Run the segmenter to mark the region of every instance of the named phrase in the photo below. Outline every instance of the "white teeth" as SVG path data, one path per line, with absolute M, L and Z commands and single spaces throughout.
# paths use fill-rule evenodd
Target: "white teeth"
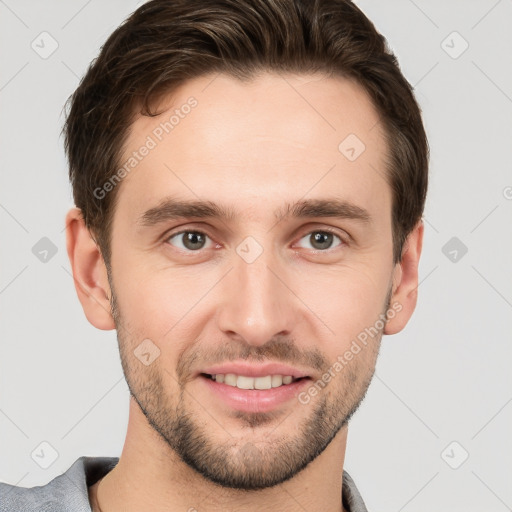
M 225 374 L 224 381 L 225 384 L 236 387 L 235 386 L 237 385 L 237 376 L 234 374 Z M 218 375 L 215 376 L 218 377 Z
M 251 377 L 248 377 L 239 375 L 237 378 L 236 387 L 240 388 L 241 389 L 254 389 L 254 383 L 255 379 Z
M 278 387 L 292 383 L 294 379 L 292 376 L 274 375 L 270 375 L 262 377 L 254 377 L 232 374 L 218 374 L 212 375 L 212 379 L 217 382 L 241 389 L 255 389 L 264 390 Z
M 273 388 L 281 386 L 283 383 L 283 377 L 280 375 L 273 375 L 272 377 L 271 384 Z
M 271 388 L 271 381 L 272 377 L 270 375 L 268 376 L 262 377 L 258 377 L 254 379 L 254 388 L 262 390 Z

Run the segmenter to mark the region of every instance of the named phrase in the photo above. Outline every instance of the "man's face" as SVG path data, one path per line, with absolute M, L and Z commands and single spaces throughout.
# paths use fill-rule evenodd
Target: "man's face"
M 223 486 L 251 489 L 270 487 L 290 478 L 321 454 L 362 400 L 373 374 L 382 332 L 381 315 L 386 313 L 393 279 L 391 212 L 391 191 L 384 178 L 385 144 L 378 116 L 362 89 L 349 80 L 320 77 L 264 74 L 247 84 L 221 74 L 189 81 L 168 99 L 167 111 L 155 118 L 140 117 L 132 124 L 122 163 L 138 152 L 138 162 L 120 184 L 112 228 L 111 282 L 122 363 L 130 390 L 150 424 L 190 467 Z M 203 207 L 195 216 L 175 217 L 171 202 L 208 202 L 234 214 L 230 217 L 211 217 Z M 321 201 L 338 201 L 353 205 L 342 215 L 304 207 L 299 217 L 290 205 L 303 201 L 318 206 Z M 360 333 L 377 325 L 379 332 L 337 371 L 333 369 Z M 279 377 L 264 376 L 288 375 L 305 377 L 279 387 Z M 331 380 L 311 393 L 313 385 L 331 368 Z M 213 380 L 211 374 L 233 374 L 222 383 Z M 161 127 L 178 108 L 172 129 Z M 240 389 L 231 385 L 236 381 L 240 386 L 277 387 L 269 389 Z M 192 108 L 183 107 L 191 96 L 198 102 Z

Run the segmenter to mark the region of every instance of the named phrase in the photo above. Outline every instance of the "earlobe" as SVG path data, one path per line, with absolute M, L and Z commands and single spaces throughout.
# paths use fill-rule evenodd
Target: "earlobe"
M 395 334 L 401 331 L 406 325 L 413 313 L 417 302 L 418 274 L 419 261 L 422 248 L 424 225 L 421 219 L 407 238 L 403 249 L 401 262 L 395 266 L 393 280 L 393 291 L 390 303 L 390 309 L 395 311 L 394 316 L 389 318 L 384 329 L 384 334 Z
M 99 329 L 106 330 L 115 329 L 115 323 L 111 313 L 110 299 L 111 293 L 110 286 L 108 282 L 106 266 L 100 251 L 84 222 L 80 208 L 71 208 L 66 217 L 66 230 L 67 250 L 72 270 L 76 291 L 88 321 Z

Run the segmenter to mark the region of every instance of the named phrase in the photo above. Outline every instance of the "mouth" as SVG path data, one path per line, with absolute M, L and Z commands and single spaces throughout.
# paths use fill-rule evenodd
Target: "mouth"
M 208 403 L 215 404 L 229 410 L 242 411 L 248 413 L 258 413 L 278 411 L 285 407 L 298 406 L 297 397 L 309 384 L 312 379 L 307 376 L 295 376 L 279 374 L 271 374 L 254 376 L 230 373 L 223 374 L 219 373 L 200 373 L 197 378 L 208 394 Z
M 312 375 L 306 368 L 302 369 L 291 365 L 275 361 L 267 361 L 262 364 L 256 364 L 250 361 L 238 360 L 236 361 L 228 361 L 208 367 L 201 368 L 196 375 L 198 381 L 208 396 L 211 404 L 232 410 L 242 411 L 253 413 L 277 411 L 285 407 L 288 408 L 297 402 L 297 397 L 310 383 L 313 379 Z

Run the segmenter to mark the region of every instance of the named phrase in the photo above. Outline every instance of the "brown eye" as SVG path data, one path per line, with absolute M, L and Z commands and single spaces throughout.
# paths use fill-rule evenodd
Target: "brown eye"
M 328 231 L 314 231 L 305 236 L 300 240 L 307 240 L 307 242 L 311 244 L 311 247 L 304 247 L 307 248 L 311 248 L 314 250 L 318 250 L 323 251 L 332 248 L 333 241 L 336 237 L 342 244 L 343 242 L 340 237 Z
M 196 251 L 204 248 L 208 237 L 207 235 L 199 231 L 181 231 L 170 236 L 166 241 L 170 244 L 181 249 L 192 251 Z M 173 240 L 177 241 L 175 243 L 171 242 Z

